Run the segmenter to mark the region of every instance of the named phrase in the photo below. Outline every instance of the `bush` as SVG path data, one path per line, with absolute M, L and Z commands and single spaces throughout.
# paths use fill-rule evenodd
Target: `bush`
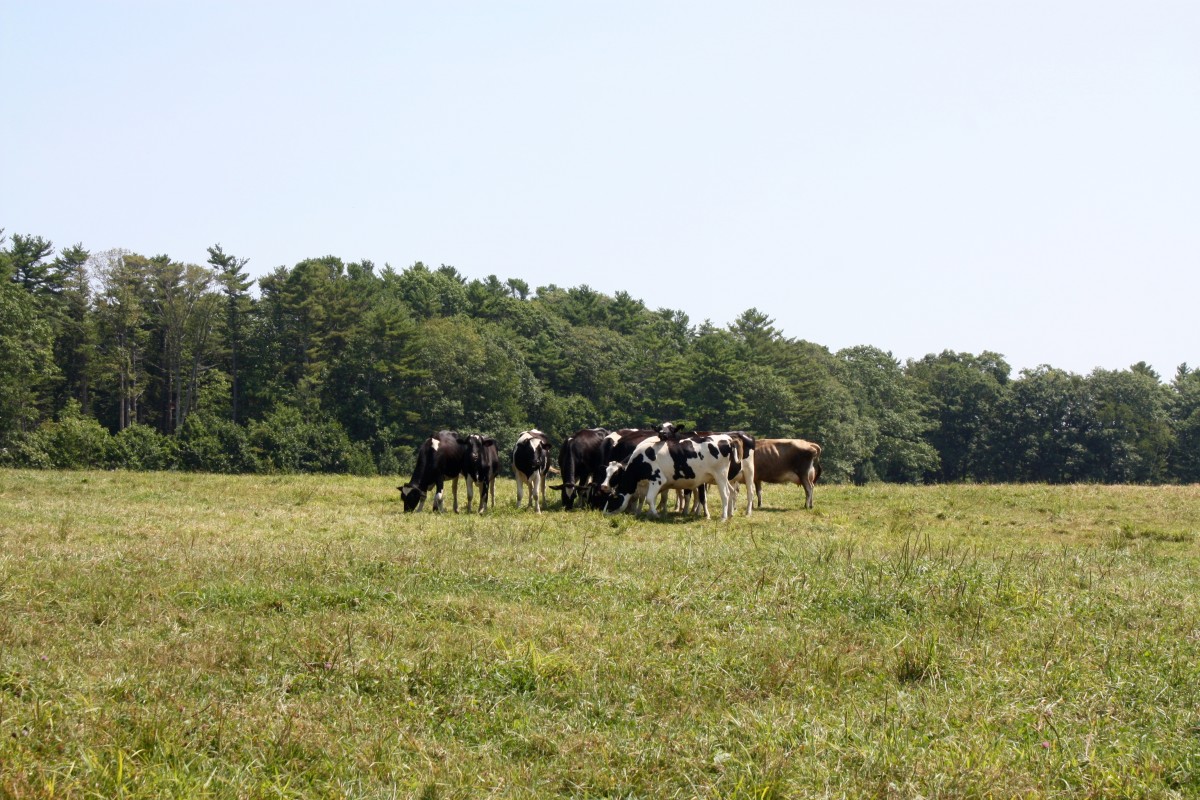
M 178 459 L 181 466 L 187 470 L 230 474 L 256 472 L 257 466 L 246 429 L 231 420 L 206 413 L 194 413 L 187 418 L 177 435 L 179 452 Z
M 313 472 L 373 474 L 375 470 L 373 459 L 365 446 L 354 447 L 344 429 L 337 421 L 330 419 L 311 421 L 300 409 L 290 406 L 277 406 L 264 420 L 250 423 L 249 439 L 262 471 L 290 473 Z
M 19 440 L 16 445 L 15 465 L 40 468 L 73 469 L 103 468 L 108 466 L 112 438 L 108 431 L 93 418 L 81 416 L 78 403 L 72 403 L 65 408 L 57 421 L 44 423 L 31 433 Z
M 159 434 L 153 427 L 135 423 L 111 438 L 109 453 L 109 465 L 117 469 L 142 470 L 167 470 L 177 468 L 179 460 L 179 443 L 175 438 Z

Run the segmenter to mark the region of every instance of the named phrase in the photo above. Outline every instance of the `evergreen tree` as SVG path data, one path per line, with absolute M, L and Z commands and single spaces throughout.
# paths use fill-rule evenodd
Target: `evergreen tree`
M 216 270 L 218 282 L 225 297 L 224 324 L 224 338 L 228 361 L 228 370 L 230 378 L 230 419 L 236 423 L 239 419 L 239 407 L 240 381 L 239 362 L 244 346 L 246 319 L 251 309 L 252 302 L 248 291 L 254 282 L 244 270 L 248 260 L 225 253 L 219 243 L 208 248 L 208 263 Z
M 55 359 L 62 376 L 62 389 L 55 403 L 56 407 L 63 407 L 69 398 L 79 403 L 82 415 L 91 415 L 91 383 L 95 366 L 98 342 L 92 303 L 92 291 L 88 265 L 92 255 L 78 243 L 61 252 L 55 260 L 54 271 L 62 277 L 63 286 L 60 318 L 55 343 Z

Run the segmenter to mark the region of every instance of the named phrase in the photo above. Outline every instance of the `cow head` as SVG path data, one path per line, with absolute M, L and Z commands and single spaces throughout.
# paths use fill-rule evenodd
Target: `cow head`
M 485 458 L 486 448 L 490 446 L 495 447 L 495 439 L 491 437 L 485 437 L 479 434 L 472 434 L 464 439 L 466 470 L 470 475 L 478 475 Z
M 415 510 L 427 494 L 412 483 L 397 487 L 401 493 L 405 513 L 416 511 Z
M 656 431 L 661 439 L 665 440 L 676 439 L 678 432 L 678 428 L 673 422 L 665 421 L 656 426 Z
M 573 483 L 566 483 L 555 486 L 551 484 L 548 488 L 555 491 L 561 491 L 562 495 L 562 502 L 564 510 L 572 510 L 579 495 L 578 487 Z
M 623 511 L 633 497 L 633 493 L 626 493 L 620 488 L 627 469 L 621 462 L 613 461 L 607 465 L 603 482 L 598 486 L 593 494 L 592 501 L 593 507 L 612 513 Z

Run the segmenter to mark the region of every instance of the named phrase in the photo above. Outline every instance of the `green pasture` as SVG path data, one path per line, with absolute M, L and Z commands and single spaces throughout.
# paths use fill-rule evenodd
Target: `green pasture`
M 487 515 L 402 515 L 395 479 L 303 476 L 220 476 L 174 473 L 0 471 L 0 797 L 729 798 L 814 797 L 1196 797 L 1200 786 L 1200 487 L 818 485 L 815 510 L 805 511 L 798 487 L 766 486 L 765 508 L 727 523 L 673 517 L 660 521 L 577 512 L 516 510 L 514 483 L 501 480 L 498 507 Z

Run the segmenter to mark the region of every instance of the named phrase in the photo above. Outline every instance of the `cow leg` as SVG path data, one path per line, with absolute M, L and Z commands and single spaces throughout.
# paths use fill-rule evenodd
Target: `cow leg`
M 762 484 L 761 480 L 755 479 L 754 484 L 754 492 L 756 496 L 757 501 L 757 505 L 761 510 L 762 502 Z
M 435 493 L 433 506 L 433 510 L 439 512 L 444 510 L 444 483 L 440 478 L 435 485 Z
M 473 502 L 474 486 L 474 482 L 468 474 L 462 476 L 466 486 L 466 505 L 467 511 L 469 514 Z M 457 493 L 459 477 L 456 475 L 453 481 L 454 499 L 454 512 L 458 514 L 458 500 Z
M 661 488 L 661 484 L 655 481 L 650 481 L 647 490 L 646 494 L 647 512 L 650 517 L 656 519 L 659 517 L 656 507 L 657 496 Z
M 706 519 L 710 518 L 707 502 L 707 496 L 706 485 L 702 484 L 693 490 L 693 498 L 690 509 L 690 513 L 694 516 L 699 516 L 702 512 Z
M 523 484 L 528 480 L 524 474 L 519 470 L 515 470 L 516 478 L 516 507 L 520 509 L 522 502 L 522 494 Z
M 732 516 L 734 502 L 732 489 L 727 476 L 722 472 L 718 472 L 716 479 L 722 502 L 722 511 L 721 520 L 729 520 Z M 707 517 L 707 507 L 706 509 L 706 519 Z
M 755 481 L 753 459 L 748 459 L 747 462 L 743 462 L 743 477 L 742 482 L 745 486 L 747 490 L 747 497 L 746 514 L 748 517 L 752 515 L 754 496 L 752 489 L 755 485 Z M 747 470 L 746 463 L 751 464 Z
M 812 509 L 813 507 L 814 481 L 812 471 L 810 469 L 805 475 L 803 484 L 806 496 L 806 509 Z

